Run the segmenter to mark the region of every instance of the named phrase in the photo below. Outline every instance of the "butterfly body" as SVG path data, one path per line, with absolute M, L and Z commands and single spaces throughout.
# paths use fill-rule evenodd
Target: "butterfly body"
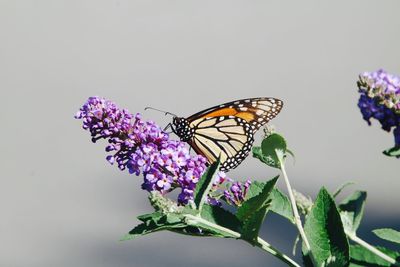
M 172 124 L 172 130 L 182 141 L 187 142 L 197 153 L 206 157 L 209 163 L 214 163 L 219 157 L 221 162 L 220 170 L 227 171 L 236 167 L 245 159 L 251 150 L 252 145 L 254 141 L 254 135 L 259 128 L 277 115 L 283 106 L 283 102 L 279 99 L 266 97 L 259 97 L 234 101 L 210 108 L 195 114 L 187 118 L 178 117 L 174 117 Z
M 188 120 L 182 117 L 174 117 L 173 122 L 174 127 L 173 130 L 175 133 L 176 134 L 180 137 L 181 141 L 187 142 L 191 140 L 193 136 L 195 129 L 190 127 L 189 124 Z

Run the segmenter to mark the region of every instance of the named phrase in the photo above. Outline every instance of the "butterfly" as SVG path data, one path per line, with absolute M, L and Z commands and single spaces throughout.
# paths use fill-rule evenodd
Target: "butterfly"
M 172 124 L 169 124 L 175 134 L 183 141 L 188 143 L 194 150 L 198 154 L 205 156 L 210 164 L 220 159 L 220 170 L 226 172 L 237 167 L 248 155 L 254 141 L 254 135 L 258 129 L 276 116 L 281 110 L 283 106 L 283 102 L 279 99 L 268 97 L 261 97 L 238 100 L 215 106 L 199 112 L 186 118 L 175 116 L 173 118 Z

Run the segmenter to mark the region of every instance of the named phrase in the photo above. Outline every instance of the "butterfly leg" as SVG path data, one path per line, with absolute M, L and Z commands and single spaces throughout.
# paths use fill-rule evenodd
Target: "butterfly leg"
M 163 130 L 164 132 L 169 128 L 171 128 L 171 123 L 169 123 Z

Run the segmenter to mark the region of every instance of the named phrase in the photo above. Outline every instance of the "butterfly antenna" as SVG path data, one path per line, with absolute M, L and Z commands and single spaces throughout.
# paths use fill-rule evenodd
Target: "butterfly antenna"
M 145 110 L 153 110 L 161 112 L 165 114 L 166 115 L 171 115 L 175 117 L 176 117 L 178 116 L 170 112 L 166 111 L 165 111 L 151 107 L 147 107 L 143 110 L 147 111 Z

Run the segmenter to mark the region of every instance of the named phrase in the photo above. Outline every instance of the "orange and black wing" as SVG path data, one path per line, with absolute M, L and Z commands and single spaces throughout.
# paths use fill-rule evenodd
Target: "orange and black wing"
M 246 158 L 250 151 L 254 141 L 253 132 L 250 125 L 243 119 L 235 116 L 223 116 L 219 117 L 209 117 L 203 118 L 199 121 L 195 128 L 193 136 L 189 143 L 198 154 L 202 154 L 207 158 L 209 163 L 214 163 L 220 156 L 221 165 L 220 170 L 225 171 L 236 167 Z
M 274 98 L 254 98 L 231 102 L 211 108 L 193 115 L 188 118 L 189 125 L 194 131 L 193 138 L 188 142 L 198 154 L 202 154 L 207 158 L 209 163 L 215 162 L 220 156 L 221 164 L 221 170 L 225 171 L 235 168 L 246 158 L 250 151 L 254 140 L 254 134 L 259 128 L 277 115 L 282 107 L 282 101 Z
M 187 120 L 194 125 L 196 125 L 196 119 L 199 123 L 202 118 L 218 117 L 225 116 L 233 116 L 244 119 L 251 127 L 253 131 L 257 131 L 261 126 L 265 124 L 276 116 L 281 110 L 283 106 L 283 102 L 279 99 L 268 97 L 259 97 L 257 98 L 252 98 L 234 101 L 230 102 L 210 108 L 190 116 Z

